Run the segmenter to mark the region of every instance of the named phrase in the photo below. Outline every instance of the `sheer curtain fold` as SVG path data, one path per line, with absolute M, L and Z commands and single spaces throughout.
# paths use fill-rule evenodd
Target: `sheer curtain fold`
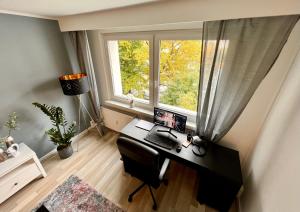
M 286 16 L 259 18 L 252 18 L 232 20 L 204 22 L 203 27 L 202 46 L 199 95 L 198 100 L 197 121 L 197 133 L 206 139 L 215 142 L 220 140 L 229 130 L 235 122 L 247 104 L 261 82 L 274 64 L 299 17 L 300 16 Z
M 98 93 L 98 89 L 94 70 L 92 58 L 87 33 L 86 31 L 76 31 L 72 32 L 64 32 L 64 38 L 67 50 L 70 60 L 72 68 L 73 73 L 85 73 L 88 75 L 88 79 L 90 87 L 90 92 L 88 93 L 90 102 L 90 107 L 92 110 L 92 114 L 93 118 L 97 125 L 97 128 L 100 134 L 103 135 L 102 122 L 102 116 L 100 110 L 100 102 Z

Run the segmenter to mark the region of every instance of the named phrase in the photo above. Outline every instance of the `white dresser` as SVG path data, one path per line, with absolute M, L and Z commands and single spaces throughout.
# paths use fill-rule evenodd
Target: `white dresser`
M 0 164 L 0 204 L 19 190 L 29 183 L 35 179 L 39 177 L 46 177 L 46 173 L 39 160 L 36 155 L 36 153 L 23 143 L 20 144 L 20 154 L 15 158 L 11 158 L 1 163 Z

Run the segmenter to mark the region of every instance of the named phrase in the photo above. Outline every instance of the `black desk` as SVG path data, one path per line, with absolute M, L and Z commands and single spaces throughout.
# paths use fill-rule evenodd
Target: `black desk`
M 199 186 L 197 199 L 201 204 L 203 203 L 208 205 L 221 211 L 228 211 L 242 185 L 242 177 L 240 165 L 239 155 L 237 151 L 215 144 L 211 143 L 208 147 L 206 155 L 203 157 L 199 157 L 193 154 L 191 144 L 188 148 L 182 147 L 181 152 L 177 153 L 175 149 L 168 150 L 145 140 L 144 139 L 148 133 L 148 131 L 135 127 L 135 126 L 139 119 L 135 119 L 122 129 L 121 135 L 131 138 L 152 147 L 167 157 L 198 170 L 200 180 L 199 181 Z

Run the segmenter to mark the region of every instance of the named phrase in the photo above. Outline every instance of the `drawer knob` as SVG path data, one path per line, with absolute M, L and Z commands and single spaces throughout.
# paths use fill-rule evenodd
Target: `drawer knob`
M 14 182 L 14 186 L 17 186 L 18 185 L 17 181 L 15 184 Z

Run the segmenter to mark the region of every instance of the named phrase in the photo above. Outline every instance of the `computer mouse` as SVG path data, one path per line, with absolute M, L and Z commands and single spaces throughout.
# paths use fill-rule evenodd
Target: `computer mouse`
M 182 145 L 180 144 L 179 143 L 176 147 L 176 152 L 178 152 L 178 154 L 181 150 L 182 149 Z

